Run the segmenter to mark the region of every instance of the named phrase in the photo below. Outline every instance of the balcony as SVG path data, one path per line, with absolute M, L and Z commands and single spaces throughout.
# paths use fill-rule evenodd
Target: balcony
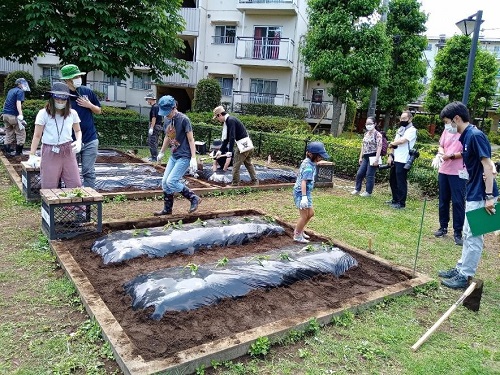
M 0 73 L 6 73 L 6 74 L 19 70 L 26 71 L 30 71 L 32 70 L 32 66 L 27 64 L 21 64 L 16 61 L 15 62 L 11 61 L 8 60 L 4 58 L 0 58 Z
M 248 14 L 265 15 L 283 15 L 294 16 L 298 14 L 297 5 L 296 0 L 238 0 L 237 9 L 241 12 Z
M 127 85 L 123 83 L 113 83 L 102 81 L 91 81 L 87 80 L 87 87 L 88 87 L 95 91 L 98 91 L 104 94 L 103 104 L 108 106 L 121 107 L 126 108 L 127 89 Z
M 200 12 L 199 8 L 182 8 L 180 11 L 182 16 L 185 20 L 186 24 L 185 28 L 181 34 L 181 35 L 185 35 L 198 36 L 200 27 Z
M 289 96 L 284 94 L 278 94 L 262 93 L 239 91 L 233 91 L 232 96 L 232 106 L 233 110 L 238 109 L 242 103 L 243 105 L 248 103 L 253 104 L 260 104 L 283 105 L 288 105 L 289 100 Z
M 244 37 L 237 37 L 236 46 L 236 65 L 252 67 L 267 67 L 289 69 L 293 69 L 293 63 L 294 41 L 288 38 L 266 38 Z
M 161 76 L 161 80 L 163 84 L 171 86 L 188 87 L 196 87 L 198 81 L 197 76 L 198 62 L 187 62 L 188 66 L 185 73 L 189 78 L 184 78 L 178 73 L 168 76 Z

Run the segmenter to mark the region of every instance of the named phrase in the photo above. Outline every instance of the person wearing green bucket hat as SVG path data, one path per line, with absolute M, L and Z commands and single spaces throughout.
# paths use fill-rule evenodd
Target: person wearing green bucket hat
M 96 94 L 88 87 L 82 85 L 82 78 L 86 73 L 81 71 L 77 65 L 71 64 L 66 64 L 61 69 L 61 78 L 67 84 L 70 89 L 70 94 L 75 95 L 70 98 L 71 106 L 79 115 L 82 134 L 82 146 L 80 154 L 83 182 L 84 187 L 95 188 L 95 182 L 96 178 L 95 171 L 95 163 L 97 156 L 99 142 L 97 131 L 94 120 L 94 115 L 102 114 L 101 105 Z

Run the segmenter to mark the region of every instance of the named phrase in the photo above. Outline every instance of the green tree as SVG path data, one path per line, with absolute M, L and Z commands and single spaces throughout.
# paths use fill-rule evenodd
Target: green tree
M 390 44 L 385 32 L 385 23 L 375 23 L 374 13 L 379 4 L 379 0 L 309 0 L 309 28 L 301 50 L 312 79 L 325 81 L 333 86 L 329 91 L 334 98 L 331 132 L 335 137 L 343 131 L 339 124 L 341 105 L 361 88 L 378 86 L 387 68 L 390 51 Z
M 387 24 L 387 34 L 392 40 L 392 58 L 384 79 L 379 87 L 378 98 L 380 107 L 386 111 L 384 128 L 388 127 L 391 116 L 397 114 L 420 95 L 425 90 L 421 80 L 426 74 L 426 65 L 422 58 L 422 54 L 427 45 L 427 38 L 421 34 L 426 31 L 425 24 L 427 17 L 420 9 L 420 3 L 416 0 L 392 0 L 389 5 Z
M 178 73 L 184 74 L 185 63 L 173 56 L 182 51 L 183 44 L 178 35 L 183 29 L 183 20 L 179 12 L 181 0 L 158 0 L 154 1 L 134 0 L 111 1 L 105 0 L 48 0 L 26 1 L 2 0 L 0 7 L 0 17 L 2 24 L 0 31 L 0 56 L 13 61 L 17 60 L 22 63 L 31 63 L 33 58 L 51 51 L 58 56 L 63 64 L 70 63 L 77 64 L 82 71 L 101 70 L 109 76 L 123 78 L 127 77 L 127 69 L 132 69 L 136 66 L 149 66 L 153 79 L 158 79 L 163 75 Z
M 435 66 L 432 79 L 425 100 L 427 111 L 434 113 L 439 113 L 446 104 L 453 101 L 461 101 L 462 99 L 467 70 L 469 53 L 471 48 L 471 38 L 463 35 L 456 35 L 447 40 L 445 46 L 437 53 L 435 61 Z M 498 72 L 500 67 L 493 54 L 486 50 L 479 48 L 477 49 L 474 68 L 468 101 L 467 105 L 473 118 L 483 110 L 485 106 L 491 106 L 496 90 L 496 82 L 495 77 Z
M 216 79 L 210 78 L 206 78 L 200 80 L 197 85 L 195 92 L 193 104 L 193 112 L 207 112 L 212 111 L 215 107 L 219 106 L 221 102 L 222 92 L 221 87 L 219 83 Z

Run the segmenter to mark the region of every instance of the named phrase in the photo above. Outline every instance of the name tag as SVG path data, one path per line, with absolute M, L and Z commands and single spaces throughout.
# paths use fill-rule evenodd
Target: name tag
M 461 169 L 463 170 L 459 170 L 458 177 L 459 175 L 459 178 L 467 180 L 469 179 L 469 177 L 468 173 L 466 169 Z
M 52 150 L 51 148 L 52 152 L 53 152 L 57 154 L 60 152 L 60 147 L 56 146 L 52 146 Z

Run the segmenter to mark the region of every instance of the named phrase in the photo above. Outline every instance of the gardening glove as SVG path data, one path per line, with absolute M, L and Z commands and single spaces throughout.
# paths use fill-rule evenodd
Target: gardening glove
M 220 150 L 216 152 L 215 157 L 216 159 L 220 157 L 222 154 Z
M 163 152 L 159 152 L 157 157 L 157 161 L 160 162 L 161 162 L 163 157 L 164 157 L 164 153 Z
M 80 152 L 82 147 L 82 142 L 81 140 L 77 140 L 71 143 L 72 149 L 72 151 L 76 154 Z
M 300 209 L 303 209 L 308 208 L 309 204 L 307 196 L 302 196 L 300 203 Z
M 26 128 L 27 124 L 25 120 L 19 120 L 18 118 L 17 123 L 18 121 L 18 126 L 20 131 L 24 130 Z
M 35 168 L 39 168 L 40 166 L 41 161 L 41 157 L 39 157 L 35 155 L 30 155 L 28 160 L 27 163 L 30 167 Z
M 438 154 L 436 154 L 436 155 L 433 159 L 431 165 L 434 169 L 439 169 L 443 161 L 442 156 Z
M 196 157 L 192 157 L 190 160 L 189 168 L 194 171 L 197 171 L 198 166 Z
M 18 115 L 17 118 L 18 121 L 23 121 L 24 119 L 23 115 Z
M 148 133 L 150 136 L 153 135 L 153 129 L 151 126 L 148 130 Z

